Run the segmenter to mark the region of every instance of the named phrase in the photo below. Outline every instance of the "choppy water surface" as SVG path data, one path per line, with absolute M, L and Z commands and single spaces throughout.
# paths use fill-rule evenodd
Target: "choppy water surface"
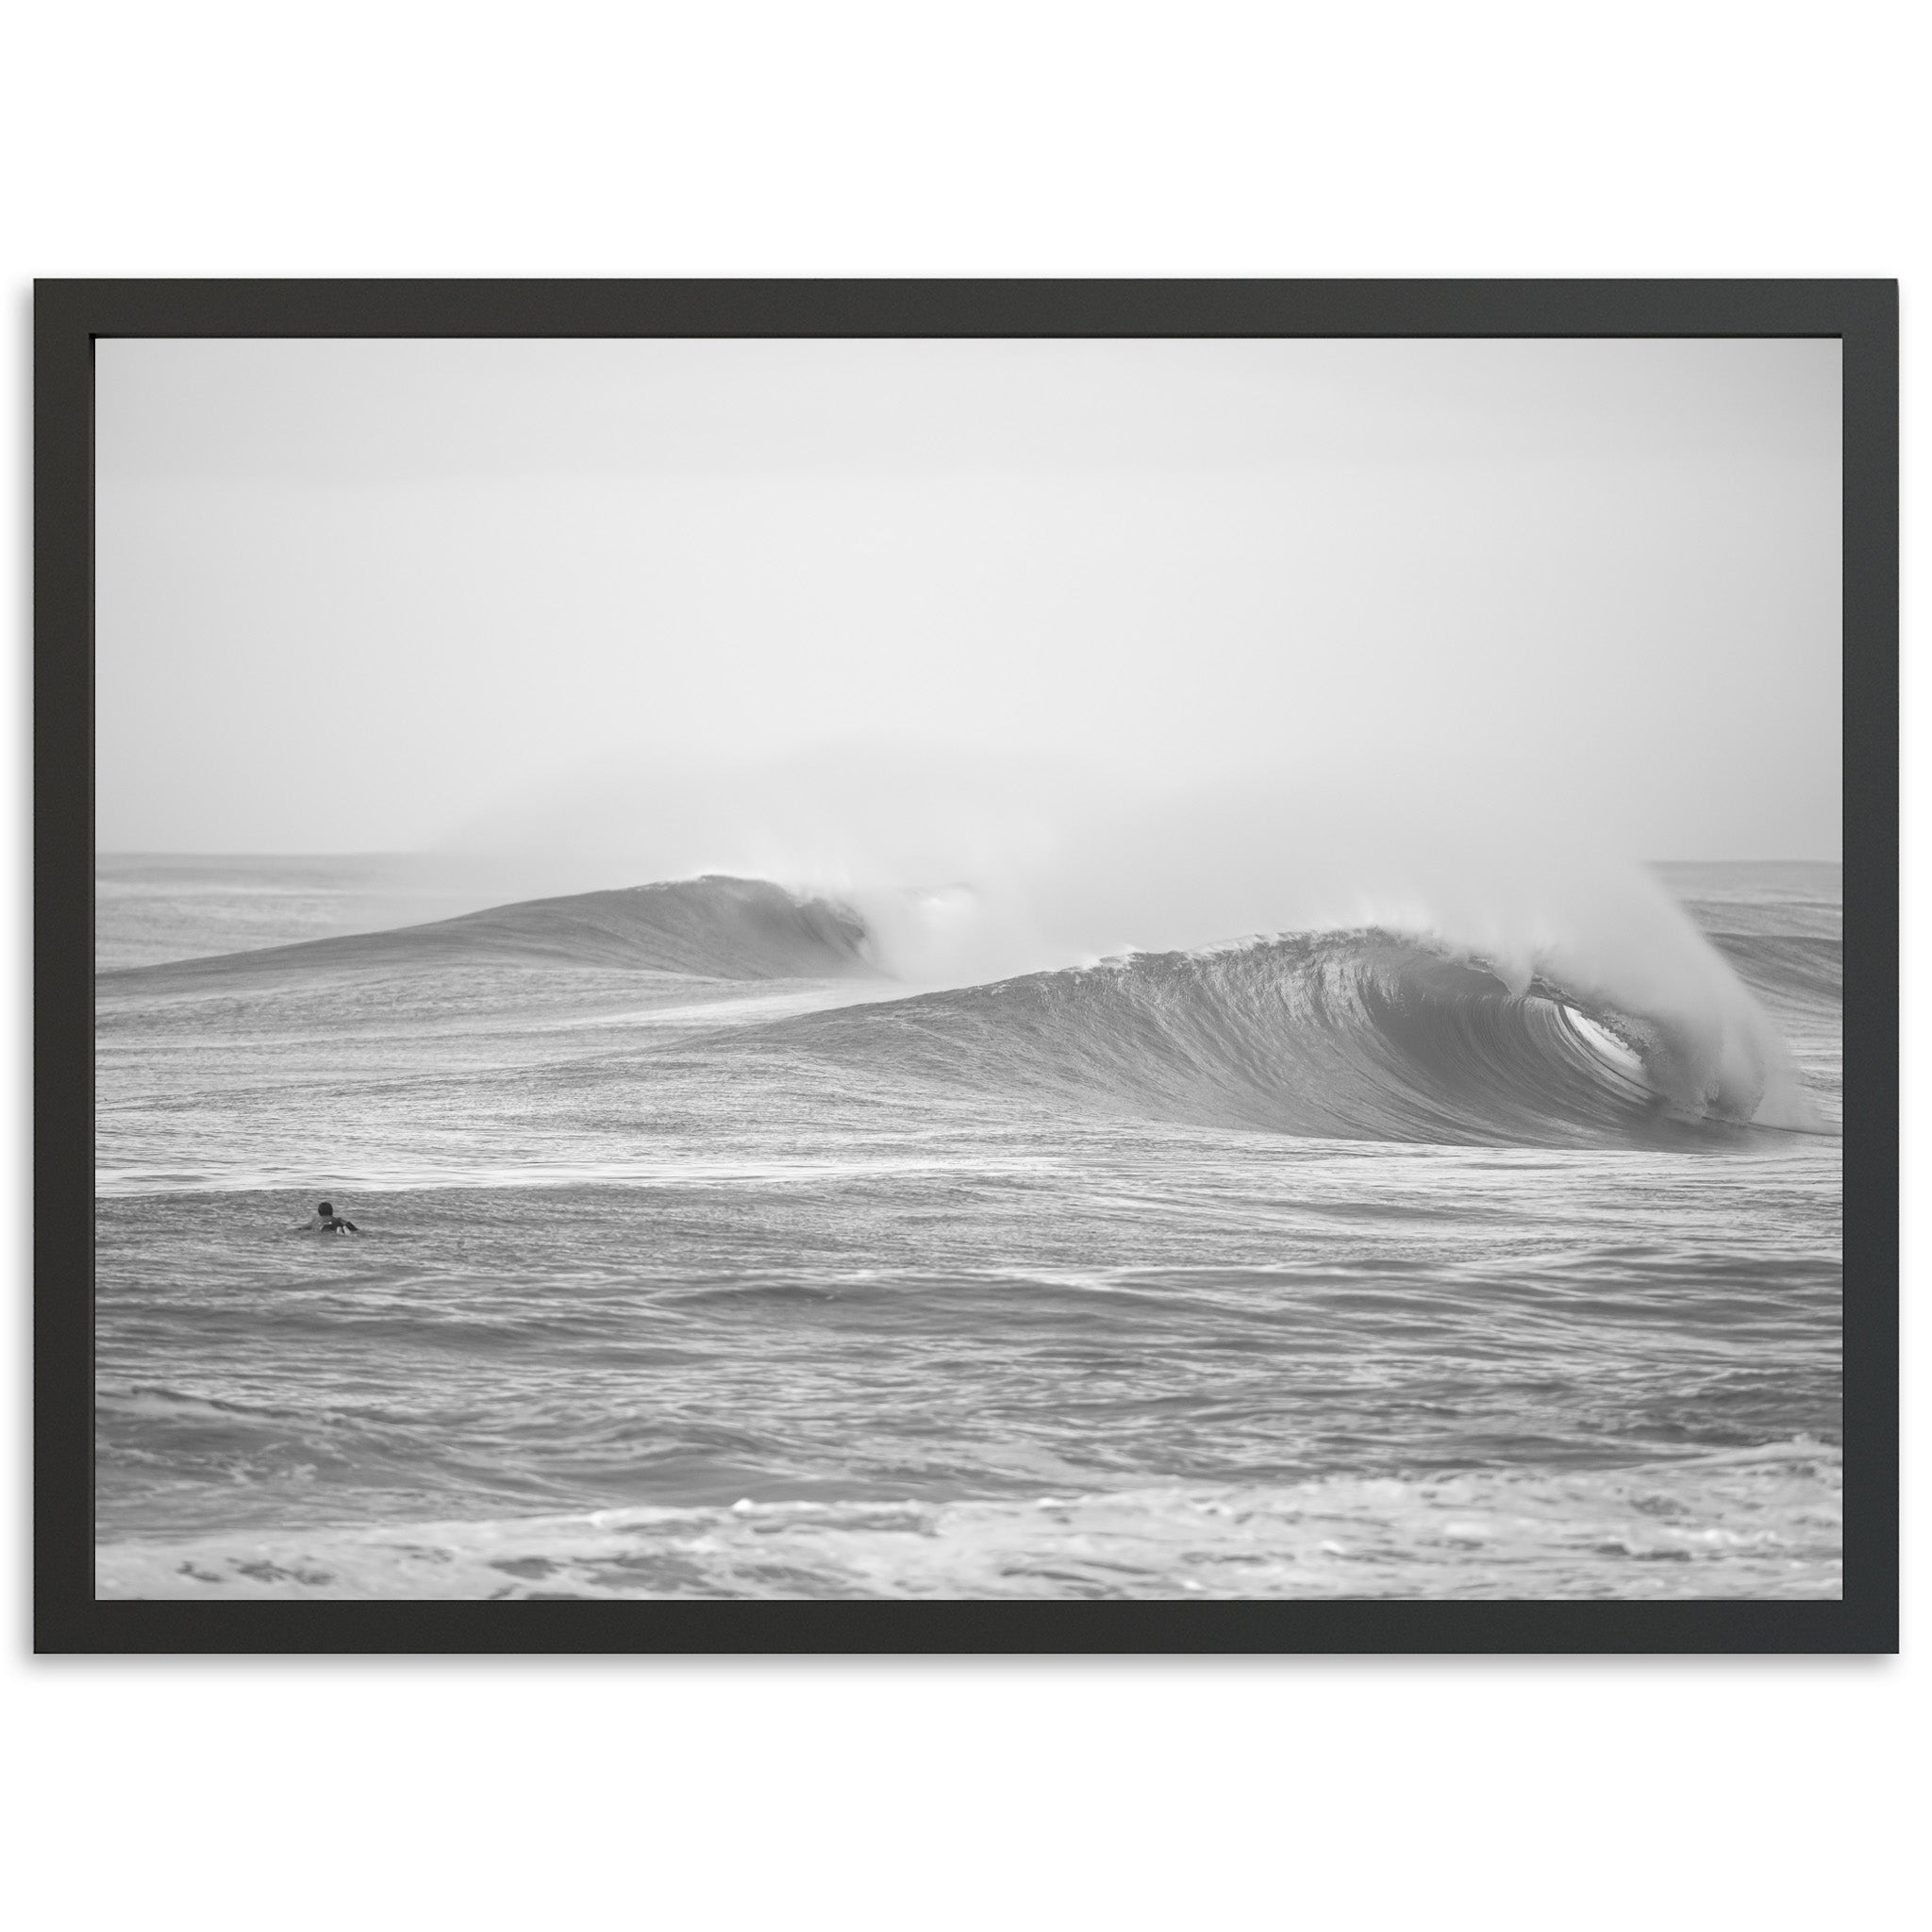
M 1510 980 L 1422 935 L 1320 933 L 916 994 L 882 974 L 856 917 L 752 883 L 713 881 L 498 908 L 370 937 L 343 936 L 309 870 L 235 860 L 170 901 L 163 870 L 119 864 L 98 913 L 104 970 L 98 982 L 98 1587 L 112 1595 L 1836 1595 L 1839 1589 L 1839 883 L 1837 867 L 1685 868 L 1670 881 L 1724 958 L 1722 999 L 1629 1000 L 1609 981 Z M 249 952 L 209 958 L 231 931 L 224 878 L 250 891 Z M 358 1221 L 360 1238 L 291 1233 L 324 1195 Z M 332 883 L 361 910 L 377 891 L 345 860 Z

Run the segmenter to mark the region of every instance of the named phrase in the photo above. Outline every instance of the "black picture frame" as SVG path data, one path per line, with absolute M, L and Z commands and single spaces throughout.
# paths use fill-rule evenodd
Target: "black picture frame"
M 34 305 L 34 1649 L 42 1653 L 1891 1653 L 1898 1645 L 1898 285 L 1893 280 L 900 281 L 40 280 Z M 1844 1054 L 1844 1593 L 1840 1601 L 101 1602 L 93 1595 L 93 344 L 104 337 L 1838 337 L 1843 346 Z

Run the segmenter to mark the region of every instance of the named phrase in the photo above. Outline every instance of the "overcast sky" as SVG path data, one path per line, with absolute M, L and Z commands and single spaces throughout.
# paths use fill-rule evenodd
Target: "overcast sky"
M 1840 855 L 1840 371 L 1836 342 L 109 341 L 98 345 L 98 842 L 102 849 L 225 852 L 594 848 L 658 871 L 755 864 L 758 840 L 838 845 L 862 812 L 899 871 L 967 866 L 1005 799 L 1110 795 L 1143 812 L 1190 793 L 1270 792 L 1304 814 L 1363 796 L 1421 820 L 1460 785 L 1650 858 Z

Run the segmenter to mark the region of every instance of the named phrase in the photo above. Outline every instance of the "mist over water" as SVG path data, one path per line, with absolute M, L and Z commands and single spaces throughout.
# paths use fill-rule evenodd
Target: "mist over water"
M 582 881 L 590 865 L 654 879 L 720 874 L 765 878 L 855 909 L 867 926 L 869 954 L 884 971 L 917 987 L 958 987 L 1139 953 L 1185 952 L 1287 933 L 1378 929 L 1424 941 L 1482 963 L 1520 995 L 1539 977 L 1636 1022 L 1653 1080 L 1677 1106 L 1799 1129 L 1822 1124 L 1770 1018 L 1650 869 L 1612 848 L 1561 788 L 1526 796 L 1519 782 L 1436 758 L 1364 765 L 1311 757 L 1298 774 L 1201 788 L 1069 760 L 997 758 L 846 741 L 721 774 L 661 774 L 647 784 L 594 784 L 526 814 L 522 876 Z

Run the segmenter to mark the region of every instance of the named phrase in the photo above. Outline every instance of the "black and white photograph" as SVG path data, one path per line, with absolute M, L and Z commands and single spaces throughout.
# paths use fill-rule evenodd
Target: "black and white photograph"
M 618 339 L 109 338 L 95 343 L 95 1591 L 101 1599 L 1837 1600 L 1841 1594 L 1842 399 L 1834 337 Z
M 1913 467 L 1931 436 L 1922 36 L 1895 0 L 1789 18 L 1714 2 L 1632 8 L 1003 6 L 257 7 L 25 11 L 8 68 L 12 587 L 13 971 L 10 1362 L 13 1656 L 0 1694 L 14 1918 L 47 1927 L 574 1925 L 1652 1932 L 1906 1926 L 1923 1907 L 1926 1462 L 1924 1189 L 1928 707 Z

